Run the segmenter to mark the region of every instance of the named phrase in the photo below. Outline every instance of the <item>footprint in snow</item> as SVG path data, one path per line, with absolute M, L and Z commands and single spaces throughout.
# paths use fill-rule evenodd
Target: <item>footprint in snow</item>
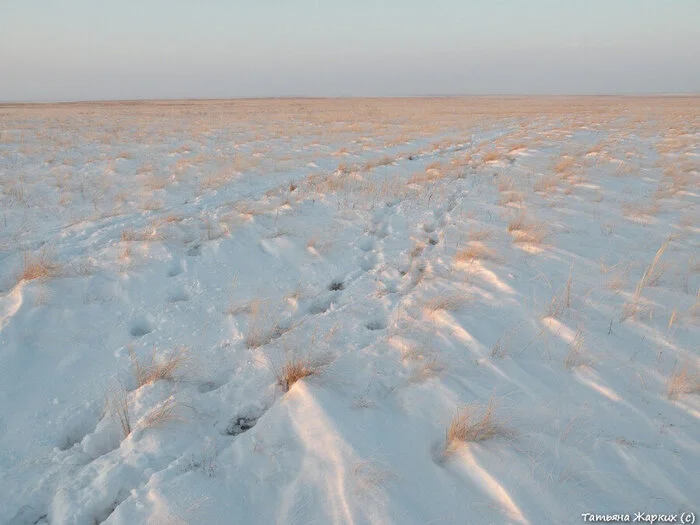
M 328 286 L 328 290 L 331 291 L 340 291 L 345 289 L 345 284 L 343 280 L 333 280 Z
M 149 316 L 143 315 L 139 315 L 132 319 L 130 325 L 129 332 L 132 337 L 137 338 L 141 337 L 153 331 L 153 326 L 152 321 Z
M 184 302 L 190 300 L 190 293 L 184 285 L 181 285 L 171 290 L 168 294 L 168 302 L 172 303 L 179 302 Z
M 359 262 L 360 268 L 364 271 L 369 271 L 375 268 L 378 261 L 378 256 L 374 253 L 368 253 L 360 258 Z
M 375 319 L 368 321 L 365 325 L 366 328 L 371 331 L 374 331 L 386 329 L 387 325 L 386 321 L 381 319 Z
M 168 269 L 167 276 L 170 277 L 174 277 L 181 274 L 184 270 L 182 261 L 178 259 L 173 260 Z
M 197 388 L 198 392 L 204 394 L 214 391 L 221 387 L 224 384 L 219 382 L 213 381 L 206 381 L 199 384 Z
M 330 309 L 333 302 L 333 296 L 329 296 L 327 297 L 319 298 L 313 301 L 311 305 L 309 306 L 308 311 L 309 314 L 316 315 L 324 313 Z
M 365 252 L 369 252 L 375 249 L 375 240 L 369 236 L 365 236 L 358 241 L 358 245 L 359 249 Z
M 258 421 L 264 414 L 267 410 L 267 408 L 254 408 L 256 409 L 251 409 L 230 419 L 226 427 L 221 431 L 222 435 L 235 436 L 239 435 L 249 430 L 255 426 Z

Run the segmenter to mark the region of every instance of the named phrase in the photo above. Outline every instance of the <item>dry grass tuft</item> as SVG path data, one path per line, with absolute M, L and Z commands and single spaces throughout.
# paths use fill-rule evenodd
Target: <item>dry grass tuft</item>
M 424 308 L 430 312 L 445 311 L 458 311 L 468 298 L 465 294 L 460 294 L 456 293 L 448 295 L 433 298 L 425 302 Z
M 496 151 L 489 151 L 485 153 L 484 153 L 482 157 L 482 161 L 485 163 L 494 162 L 498 161 L 502 158 L 502 154 Z
M 660 260 L 669 244 L 670 240 L 666 240 L 656 253 L 652 263 L 648 266 L 637 285 L 632 300 L 624 304 L 623 311 L 622 321 L 630 317 L 636 319 L 644 288 L 648 286 L 656 284 L 660 278 L 665 266 L 659 266 Z
M 107 411 L 111 416 L 117 420 L 122 431 L 123 439 L 129 436 L 132 430 L 129 409 L 128 395 L 125 389 L 121 387 L 106 396 L 106 405 Z
M 426 381 L 441 374 L 446 368 L 443 364 L 438 361 L 436 357 L 433 356 L 419 360 L 412 373 L 409 379 L 409 383 L 421 383 Z
M 660 210 L 660 205 L 657 200 L 653 200 L 649 202 L 640 201 L 642 202 L 626 202 L 621 205 L 622 214 L 627 218 L 645 222 L 650 217 L 652 217 L 658 214 Z
M 158 231 L 158 226 L 156 222 L 154 224 L 139 231 L 129 228 L 126 229 L 121 232 L 120 239 L 123 242 L 130 242 L 134 241 L 145 242 L 149 242 L 160 241 L 164 239 L 164 235 Z
M 476 260 L 484 260 L 495 259 L 495 252 L 480 242 L 476 241 L 470 241 L 466 247 L 458 251 L 455 256 L 455 261 L 465 263 L 470 263 Z
M 619 264 L 608 267 L 604 262 L 601 262 L 601 272 L 603 276 L 603 281 L 605 286 L 612 291 L 617 292 L 623 288 L 627 279 L 628 268 L 619 269 Z
M 530 218 L 523 212 L 514 217 L 508 224 L 507 228 L 508 232 L 512 235 L 515 242 L 520 243 L 541 244 L 546 236 L 546 232 L 544 226 L 540 223 Z
M 554 172 L 558 174 L 563 175 L 571 171 L 575 167 L 575 162 L 574 158 L 567 156 L 562 156 L 560 160 L 555 164 L 553 168 Z
M 524 151 L 528 149 L 528 144 L 525 142 L 518 142 L 509 146 L 508 154 L 512 154 L 518 152 Z
M 680 369 L 674 366 L 674 370 L 668 381 L 667 395 L 669 399 L 673 400 L 677 399 L 683 394 L 700 394 L 700 374 L 694 373 L 690 371 L 687 361 Z
M 323 367 L 327 365 L 328 359 L 313 359 L 309 356 L 303 357 L 291 357 L 287 356 L 285 361 L 279 369 L 275 371 L 278 383 L 287 393 L 295 383 L 307 377 L 319 374 Z
M 46 279 L 54 277 L 58 275 L 61 268 L 59 264 L 51 260 L 49 256 L 46 252 L 42 252 L 38 256 L 34 257 L 28 254 L 24 254 L 24 261 L 22 270 L 19 277 L 19 281 L 28 281 L 40 279 Z
M 172 396 L 170 396 L 167 400 L 150 411 L 140 422 L 140 426 L 144 428 L 157 426 L 172 421 L 180 420 L 181 418 L 174 413 L 177 405 Z
M 368 171 L 378 167 L 392 165 L 395 159 L 389 156 L 385 156 L 380 159 L 369 161 L 364 165 L 364 171 Z
M 155 348 L 151 355 L 149 363 L 144 364 L 139 361 L 134 351 L 130 348 L 129 353 L 132 364 L 133 373 L 138 387 L 161 380 L 173 381 L 177 379 L 176 373 L 181 368 L 189 361 L 189 354 L 186 348 L 181 348 L 172 352 L 163 359 L 156 359 Z
M 516 204 L 520 205 L 524 202 L 524 198 L 522 193 L 515 191 L 506 190 L 502 192 L 501 198 L 499 200 L 499 204 L 505 206 L 512 204 Z
M 446 431 L 445 450 L 447 452 L 452 450 L 456 447 L 463 443 L 470 442 L 481 442 L 502 435 L 506 434 L 505 429 L 495 421 L 494 413 L 495 409 L 493 399 L 491 399 L 486 407 L 474 406 L 470 406 L 466 407 L 453 417 Z
M 417 257 L 421 255 L 427 247 L 425 243 L 418 241 L 417 240 L 409 253 L 409 254 L 412 259 Z
M 515 185 L 513 179 L 509 177 L 502 177 L 498 179 L 497 186 L 497 190 L 501 193 L 515 191 Z
M 255 300 L 249 304 L 249 319 L 245 341 L 248 348 L 257 348 L 265 345 L 278 338 L 288 330 L 279 325 L 276 309 L 270 306 L 267 301 Z
M 468 232 L 468 236 L 471 241 L 484 241 L 489 239 L 492 235 L 492 231 L 487 229 L 480 229 L 474 230 Z
M 551 192 L 557 188 L 560 182 L 560 179 L 554 176 L 543 176 L 533 183 L 533 191 L 546 194 Z
M 427 169 L 423 172 L 419 172 L 412 175 L 407 182 L 407 184 L 428 184 L 436 181 L 444 177 L 443 173 L 436 169 Z
M 578 330 L 574 339 L 569 346 L 569 350 L 564 360 L 564 364 L 567 369 L 570 369 L 588 364 L 588 360 L 585 358 L 583 345 L 584 343 L 584 338 L 583 334 L 580 330 Z
M 570 269 L 570 273 L 564 288 L 560 293 L 553 296 L 551 300 L 547 313 L 545 317 L 553 318 L 556 319 L 567 309 L 571 308 L 572 304 L 573 264 Z
M 132 251 L 131 247 L 127 245 L 122 248 L 119 253 L 119 261 L 125 264 L 129 263 L 130 260 L 132 256 Z
M 124 230 L 123 229 L 120 237 L 122 241 L 127 242 L 132 241 L 137 238 L 136 237 L 136 233 L 132 228 L 128 228 Z

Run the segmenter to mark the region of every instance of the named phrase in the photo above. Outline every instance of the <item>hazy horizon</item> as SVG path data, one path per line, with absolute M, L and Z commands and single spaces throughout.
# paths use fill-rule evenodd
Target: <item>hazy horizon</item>
M 700 92 L 700 69 L 696 64 L 700 51 L 700 1 L 620 0 L 614 3 L 593 0 L 586 2 L 543 0 L 526 3 L 510 0 L 492 2 L 447 0 L 433 6 L 417 0 L 372 2 L 359 0 L 346 7 L 339 1 L 269 1 L 235 7 L 216 0 L 190 4 L 180 0 L 100 5 L 84 0 L 68 0 L 57 5 L 47 0 L 10 1 L 0 9 L 0 102 L 301 97 L 512 95 L 605 95 L 694 94 Z

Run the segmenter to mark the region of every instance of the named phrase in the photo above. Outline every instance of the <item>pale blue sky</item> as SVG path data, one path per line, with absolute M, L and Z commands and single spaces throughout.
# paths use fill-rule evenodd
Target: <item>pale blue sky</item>
M 411 95 L 431 94 L 523 94 L 700 92 L 700 0 L 243 0 L 0 0 L 0 101 L 264 96 Z

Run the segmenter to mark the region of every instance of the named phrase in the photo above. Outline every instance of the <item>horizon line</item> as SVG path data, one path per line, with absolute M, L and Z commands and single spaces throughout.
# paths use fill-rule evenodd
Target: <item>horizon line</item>
M 0 100 L 0 106 L 11 106 L 28 105 L 113 104 L 165 103 L 180 102 L 206 102 L 292 100 L 344 100 L 413 99 L 427 99 L 488 98 L 502 99 L 515 98 L 663 98 L 667 97 L 678 98 L 700 97 L 700 91 L 696 92 L 667 92 L 645 93 L 573 93 L 547 94 L 543 93 L 531 94 L 520 94 L 516 93 L 504 94 L 491 94 L 487 93 L 469 94 L 434 94 L 412 95 L 336 95 L 332 96 L 314 95 L 249 96 L 221 97 L 173 97 L 151 98 L 127 98 L 83 99 L 69 100 L 65 99 L 47 100 Z

